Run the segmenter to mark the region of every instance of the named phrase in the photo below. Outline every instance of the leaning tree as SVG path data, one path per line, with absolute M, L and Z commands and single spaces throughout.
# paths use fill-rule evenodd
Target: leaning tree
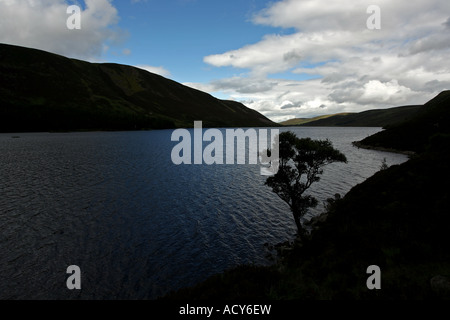
M 317 206 L 318 202 L 317 199 L 310 195 L 305 195 L 305 191 L 310 188 L 313 183 L 319 181 L 323 171 L 323 167 L 334 162 L 347 162 L 345 155 L 333 147 L 332 143 L 328 140 L 313 140 L 310 138 L 299 138 L 291 131 L 280 133 L 278 138 L 279 164 L 278 172 L 274 175 L 267 178 L 265 184 L 269 186 L 280 198 L 288 204 L 292 212 L 294 220 L 298 229 L 299 238 L 304 240 L 306 233 L 301 224 L 301 219 L 307 212 L 309 208 Z

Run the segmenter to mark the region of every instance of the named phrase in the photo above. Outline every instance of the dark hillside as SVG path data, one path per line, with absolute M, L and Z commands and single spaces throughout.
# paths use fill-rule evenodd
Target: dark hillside
M 125 130 L 182 127 L 192 127 L 195 120 L 202 120 L 205 127 L 245 127 L 274 126 L 273 122 L 257 112 L 246 107 L 238 102 L 219 100 L 206 93 L 196 90 L 160 76 L 134 67 L 115 64 L 96 64 L 68 58 L 39 50 L 0 44 L 0 132 L 23 131 L 85 130 Z
M 375 110 L 370 110 L 358 113 L 344 113 L 319 117 L 308 119 L 293 119 L 286 121 L 280 124 L 292 126 L 298 125 L 299 126 L 313 126 L 332 127 L 336 126 L 343 127 L 386 127 L 396 123 L 405 121 L 414 116 L 421 107 L 420 105 L 416 105 L 412 106 L 406 106 Z
M 406 151 L 423 152 L 430 138 L 434 135 L 439 133 L 446 134 L 450 134 L 450 91 L 444 91 L 421 107 L 415 116 L 409 120 L 404 122 L 389 126 L 388 129 L 365 139 L 360 142 L 362 145 L 366 145 L 374 147 L 382 147 Z

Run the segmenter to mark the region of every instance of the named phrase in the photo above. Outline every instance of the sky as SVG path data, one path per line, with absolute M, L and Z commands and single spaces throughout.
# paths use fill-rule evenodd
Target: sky
M 442 91 L 450 88 L 450 0 L 271 0 L 69 0 L 0 0 L 0 42 L 40 49 L 91 62 L 111 62 L 135 66 L 209 93 L 218 98 L 236 100 L 278 122 L 294 118 L 307 117 L 344 112 L 355 112 L 415 104 L 423 104 Z M 80 29 L 69 29 L 66 22 L 75 16 L 66 10 L 72 4 L 80 7 Z

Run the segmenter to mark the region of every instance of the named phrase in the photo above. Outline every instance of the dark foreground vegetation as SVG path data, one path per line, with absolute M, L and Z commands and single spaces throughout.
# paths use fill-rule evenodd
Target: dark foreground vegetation
M 371 299 L 393 300 L 408 299 L 433 300 L 450 299 L 450 214 L 448 209 L 450 192 L 449 187 L 450 140 L 449 129 L 450 91 L 445 91 L 420 109 L 415 118 L 395 126 L 365 140 L 362 144 L 374 143 L 379 147 L 394 148 L 417 152 L 406 163 L 381 170 L 373 176 L 355 187 L 341 199 L 330 200 L 326 220 L 316 227 L 307 240 L 285 247 L 280 254 L 280 261 L 271 267 L 241 266 L 210 278 L 194 287 L 182 289 L 168 295 L 163 299 L 226 300 L 249 298 L 282 300 L 301 299 Z M 368 290 L 366 283 L 371 274 L 367 274 L 367 267 L 377 265 L 381 270 L 381 290 Z
M 237 102 L 216 99 L 210 95 L 141 69 L 129 66 L 116 64 L 97 64 L 69 58 L 43 51 L 4 44 L 0 44 L 0 132 L 61 131 L 94 130 L 125 130 L 158 129 L 181 127 L 192 127 L 195 120 L 203 120 L 203 127 L 251 127 L 274 126 L 274 123 L 259 113 Z

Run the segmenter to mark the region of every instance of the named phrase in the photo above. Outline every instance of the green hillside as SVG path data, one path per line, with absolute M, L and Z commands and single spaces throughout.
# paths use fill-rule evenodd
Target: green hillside
M 414 116 L 415 113 L 422 107 L 416 104 L 415 106 L 406 106 L 384 109 L 371 110 L 358 113 L 343 113 L 317 117 L 308 119 L 293 119 L 280 123 L 283 125 L 314 126 L 318 126 L 331 127 L 335 126 L 352 127 L 386 127 L 393 124 L 404 121 Z
M 206 93 L 188 87 L 158 75 L 130 66 L 115 64 L 98 64 L 77 60 L 38 50 L 9 45 L 0 44 L 0 132 L 70 130 L 125 130 L 180 127 L 192 127 L 195 120 L 202 120 L 205 127 L 233 127 L 274 126 L 273 122 L 257 112 L 246 107 L 238 102 L 219 100 Z
M 311 118 L 297 118 L 288 120 L 280 123 L 281 125 L 288 126 L 297 126 L 309 124 L 311 123 L 319 120 L 337 116 L 346 116 L 351 114 L 349 113 L 338 113 L 340 114 L 327 115 L 319 116 Z

